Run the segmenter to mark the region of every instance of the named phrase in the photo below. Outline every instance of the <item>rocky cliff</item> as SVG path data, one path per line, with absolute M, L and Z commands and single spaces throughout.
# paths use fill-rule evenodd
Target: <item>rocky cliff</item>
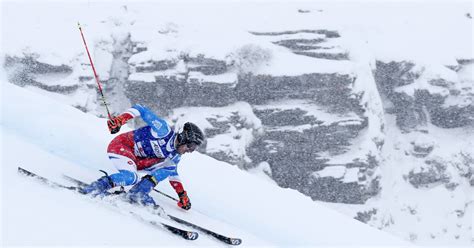
M 199 151 L 249 171 L 260 170 L 282 187 L 295 189 L 315 200 L 336 203 L 358 204 L 363 207 L 353 216 L 382 229 L 394 224 L 387 213 L 388 205 L 372 203 L 379 197 L 391 198 L 388 188 L 403 184 L 417 190 L 441 185 L 455 196 L 466 190 L 471 190 L 474 184 L 473 167 L 473 152 L 466 148 L 469 141 L 463 138 L 453 151 L 443 144 L 443 139 L 450 139 L 461 130 L 470 138 L 474 129 L 474 94 L 472 72 L 474 61 L 472 57 L 460 58 L 448 65 L 430 64 L 408 59 L 381 59 L 373 56 L 365 41 L 355 37 L 353 33 L 346 30 L 307 25 L 242 31 L 237 41 L 230 31 L 227 36 L 217 34 L 196 40 L 188 39 L 184 49 L 181 43 L 190 31 L 172 22 L 158 23 L 146 37 L 139 33 L 135 21 L 113 22 L 109 38 L 93 43 L 94 54 L 103 69 L 100 74 L 107 100 L 115 113 L 119 113 L 135 103 L 146 105 L 178 127 L 186 121 L 193 121 L 204 129 L 207 139 Z M 37 54 L 26 52 L 22 54 L 7 54 L 3 63 L 10 82 L 27 87 L 39 88 L 51 94 L 59 93 L 68 97 L 67 102 L 82 110 L 101 116 L 106 116 L 90 69 L 82 54 L 65 63 L 49 63 Z M 464 221 L 465 215 L 472 206 L 472 200 L 460 197 L 459 204 L 449 209 Z M 399 202 L 397 208 L 417 217 L 416 206 Z M 308 10 L 298 10 L 296 15 L 306 17 L 316 12 Z M 399 166 L 399 170 L 386 169 Z

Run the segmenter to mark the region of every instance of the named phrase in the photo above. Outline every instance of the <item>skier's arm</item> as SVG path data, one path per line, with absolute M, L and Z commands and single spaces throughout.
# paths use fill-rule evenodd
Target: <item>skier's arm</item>
M 133 108 L 130 108 L 125 112 L 121 114 L 118 116 L 114 117 L 107 122 L 109 130 L 112 133 L 110 134 L 114 134 L 120 131 L 121 126 L 123 126 L 128 120 L 132 119 L 137 116 L 137 112 L 139 116 L 139 112 Z
M 180 179 L 179 175 L 177 171 L 177 166 L 176 166 L 174 171 L 170 174 L 168 178 L 171 185 L 179 196 L 179 201 L 177 205 L 182 208 L 188 211 L 191 207 L 191 203 L 188 196 L 187 197 L 187 192 L 185 191 L 182 183 Z M 178 155 L 171 159 L 174 163 L 176 165 L 179 163 L 180 157 L 179 155 Z
M 165 161 L 165 163 L 168 163 L 167 166 L 157 170 L 152 173 L 153 178 L 158 182 L 168 178 L 171 185 L 175 190 L 179 197 L 178 206 L 188 211 L 191 207 L 191 203 L 184 188 L 178 173 L 177 172 L 177 164 L 179 161 L 180 157 L 179 155 L 169 160 Z
M 172 187 L 173 187 L 177 194 L 184 191 L 184 188 L 180 179 L 179 175 L 176 172 L 169 176 L 169 181 Z
M 176 171 L 175 173 L 169 176 L 169 181 L 171 185 L 175 190 L 179 197 L 179 201 L 177 205 L 182 208 L 188 211 L 191 207 L 191 203 L 188 196 L 187 197 L 187 192 L 185 191 L 178 174 Z
M 171 132 L 171 128 L 170 127 L 165 120 L 157 116 L 149 109 L 141 105 L 137 104 L 138 105 L 134 105 L 130 110 L 129 108 L 129 113 L 133 113 L 134 117 L 141 116 L 141 117 L 156 133 L 158 138 L 162 138 L 169 134 Z

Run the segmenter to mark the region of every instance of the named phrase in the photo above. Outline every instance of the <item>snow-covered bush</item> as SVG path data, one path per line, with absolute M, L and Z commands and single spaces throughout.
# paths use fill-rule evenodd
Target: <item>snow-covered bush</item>
M 246 44 L 227 56 L 226 58 L 228 66 L 236 69 L 240 73 L 245 73 L 252 72 L 261 65 L 269 61 L 272 57 L 271 51 L 269 49 L 265 49 L 257 45 L 253 44 Z

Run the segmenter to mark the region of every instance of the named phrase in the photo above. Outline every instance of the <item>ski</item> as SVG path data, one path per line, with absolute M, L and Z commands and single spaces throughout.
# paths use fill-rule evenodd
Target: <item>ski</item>
M 62 185 L 58 183 L 51 181 L 48 179 L 38 175 L 34 173 L 24 169 L 20 167 L 18 167 L 18 172 L 21 174 L 31 177 L 35 178 L 40 181 L 50 186 L 62 188 L 74 191 L 78 191 L 79 189 L 79 187 L 72 186 L 68 186 Z
M 165 215 L 171 220 L 176 222 L 193 228 L 199 231 L 201 231 L 217 239 L 218 240 L 227 244 L 234 245 L 236 246 L 241 244 L 242 240 L 239 238 L 234 238 L 223 235 L 210 230 L 195 224 L 174 216 L 167 214 Z M 77 179 L 70 177 L 66 175 L 63 175 L 64 177 L 74 183 L 79 187 L 84 187 L 89 185 Z
M 196 232 L 184 230 L 161 222 L 152 221 L 144 219 L 143 217 L 139 215 L 134 212 L 130 211 L 129 213 L 136 218 L 142 222 L 149 224 L 156 227 L 163 227 L 165 228 L 174 234 L 175 234 L 182 237 L 187 240 L 196 240 L 199 236 L 200 235 Z
M 222 242 L 232 245 L 240 245 L 243 241 L 239 238 L 233 238 L 222 235 L 215 232 L 207 229 L 195 224 L 189 222 L 177 217 L 167 214 L 168 217 L 175 222 L 183 224 L 193 228 L 199 231 L 201 231 L 213 237 Z
M 187 240 L 196 240 L 200 235 L 196 232 L 184 230 L 174 226 L 160 222 L 145 219 L 139 215 L 134 212 L 130 211 L 129 213 L 141 222 L 146 223 L 155 227 L 162 228 L 166 230 Z M 38 175 L 32 172 L 22 168 L 18 166 L 18 171 L 19 173 L 36 179 L 46 185 L 59 188 L 62 188 L 77 192 L 80 187 L 70 186 L 66 186 L 52 181 L 44 177 Z
M 75 178 L 69 177 L 71 176 L 63 175 L 62 175 L 64 178 L 74 183 L 79 187 L 85 187 L 89 185 Z

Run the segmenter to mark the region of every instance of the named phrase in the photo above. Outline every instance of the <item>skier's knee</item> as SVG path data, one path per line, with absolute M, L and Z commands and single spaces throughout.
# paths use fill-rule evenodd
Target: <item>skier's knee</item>
M 129 190 L 128 194 L 128 198 L 130 202 L 139 202 L 144 205 L 155 205 L 155 203 L 152 197 L 148 195 L 153 188 L 155 187 L 158 182 L 154 177 L 150 175 L 146 175 L 136 184 Z
M 138 180 L 138 176 L 136 172 L 134 172 L 126 170 L 120 170 L 119 173 L 114 174 L 110 176 L 113 181 L 114 181 L 115 185 L 126 186 L 135 184 Z
M 153 185 L 153 187 L 157 185 L 159 181 L 152 175 L 144 175 L 146 176 L 142 177 L 142 180 L 146 180 L 150 181 Z

